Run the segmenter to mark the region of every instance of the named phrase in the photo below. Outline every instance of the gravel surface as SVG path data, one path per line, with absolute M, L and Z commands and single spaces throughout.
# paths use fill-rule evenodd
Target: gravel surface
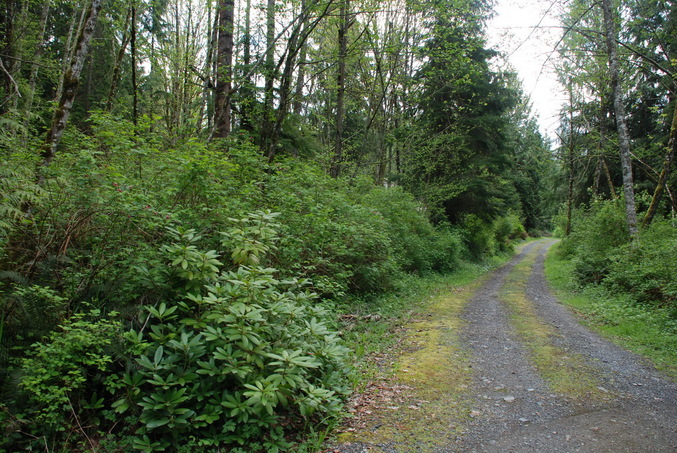
M 469 363 L 462 365 L 472 367 L 473 385 L 468 389 L 469 421 L 460 421 L 463 429 L 452 437 L 441 438 L 435 452 L 638 452 L 677 452 L 677 385 L 666 378 L 642 358 L 621 348 L 580 325 L 574 316 L 552 296 L 544 277 L 543 264 L 545 252 L 555 241 L 543 240 L 528 245 L 509 263 L 496 271 L 476 293 L 466 308 L 463 317 L 466 327 L 460 336 L 460 342 L 469 353 Z M 596 389 L 604 398 L 573 397 L 553 392 L 531 361 L 529 351 L 511 324 L 509 308 L 499 297 L 512 268 L 530 253 L 538 253 L 524 292 L 533 305 L 539 320 L 554 327 L 557 333 L 551 341 L 561 349 L 581 358 L 600 384 Z M 336 446 L 328 451 L 345 453 L 421 451 L 413 446 L 379 445 L 355 442 Z

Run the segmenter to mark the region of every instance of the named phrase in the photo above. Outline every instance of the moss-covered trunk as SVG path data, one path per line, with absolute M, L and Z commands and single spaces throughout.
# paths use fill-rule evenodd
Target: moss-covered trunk
M 86 13 L 86 18 L 79 31 L 75 50 L 69 66 L 63 74 L 63 90 L 52 119 L 51 126 L 47 134 L 42 153 L 43 160 L 42 165 L 47 166 L 51 163 L 55 156 L 57 148 L 66 126 L 73 104 L 76 92 L 79 85 L 80 77 L 89 49 L 90 42 L 94 32 L 97 20 L 101 7 L 101 0 L 92 0 Z

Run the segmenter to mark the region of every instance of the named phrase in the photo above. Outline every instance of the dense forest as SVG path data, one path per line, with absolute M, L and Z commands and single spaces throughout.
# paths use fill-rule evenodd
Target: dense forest
M 559 253 L 571 260 L 577 281 L 627 293 L 634 304 L 665 313 L 665 332 L 677 329 L 677 232 L 673 218 L 677 205 L 677 180 L 671 172 L 677 140 L 676 92 L 677 4 L 665 0 L 562 1 L 562 35 L 554 60 L 570 101 L 562 112 L 558 144 L 542 136 L 516 74 L 486 42 L 486 27 L 493 10 L 491 0 L 48 0 L 6 0 L 0 7 L 0 425 L 3 434 L 0 451 L 288 451 L 303 440 L 303 433 L 340 413 L 342 400 L 351 392 L 351 351 L 344 343 L 337 314 L 355 302 L 377 304 L 377 295 L 394 290 L 403 276 L 453 272 L 462 263 L 509 252 L 513 241 L 552 232 L 564 237 Z

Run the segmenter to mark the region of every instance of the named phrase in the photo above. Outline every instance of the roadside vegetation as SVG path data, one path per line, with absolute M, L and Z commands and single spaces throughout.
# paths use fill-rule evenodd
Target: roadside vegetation
M 657 219 L 632 241 L 625 231 L 623 206 L 618 201 L 595 202 L 589 210 L 581 210 L 576 213 L 571 234 L 553 247 L 546 262 L 546 271 L 550 282 L 558 291 L 558 296 L 580 313 L 589 324 L 622 344 L 651 359 L 671 376 L 677 377 L 677 256 L 677 234 L 672 219 Z
M 353 364 L 384 341 L 409 301 L 428 291 L 447 274 L 478 267 L 470 264 L 509 250 L 511 241 L 526 234 L 517 215 L 487 221 L 472 215 L 458 225 L 431 223 L 424 207 L 403 189 L 381 187 L 365 179 L 331 178 L 315 164 L 291 158 L 269 163 L 245 139 L 230 141 L 228 156 L 193 141 L 159 151 L 152 133 L 131 137 L 132 125 L 100 116 L 93 124 L 94 136 L 71 134 L 71 150 L 50 166 L 44 184 L 35 184 L 30 153 L 7 154 L 2 179 L 2 337 L 1 414 L 6 452 L 21 449 L 113 451 L 125 450 L 160 451 L 178 447 L 180 451 L 210 451 L 221 445 L 234 452 L 301 450 L 341 413 L 342 403 L 359 380 Z M 376 333 L 349 329 L 352 319 L 378 326 Z

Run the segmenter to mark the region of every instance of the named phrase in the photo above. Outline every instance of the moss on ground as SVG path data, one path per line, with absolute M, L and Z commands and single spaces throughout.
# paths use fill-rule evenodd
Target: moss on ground
M 403 329 L 404 338 L 401 343 L 404 349 L 395 360 L 391 385 L 406 389 L 397 400 L 376 407 L 372 415 L 364 426 L 356 432 L 343 433 L 338 437 L 341 442 L 359 441 L 374 446 L 395 444 L 399 450 L 423 452 L 431 451 L 462 430 L 462 424 L 469 419 L 469 404 L 463 399 L 471 382 L 470 369 L 466 366 L 467 354 L 460 348 L 458 335 L 462 328 L 461 313 L 478 286 L 482 283 L 483 279 L 461 288 L 448 287 L 441 289 L 420 307 L 417 313 Z
M 502 300 L 507 303 L 511 313 L 511 319 L 514 326 L 530 353 L 534 364 L 541 375 L 553 391 L 572 398 L 583 398 L 597 400 L 605 400 L 611 397 L 606 391 L 601 389 L 602 383 L 595 370 L 582 355 L 570 352 L 555 344 L 556 337 L 560 336 L 554 327 L 540 319 L 533 303 L 526 295 L 526 286 L 536 259 L 546 244 L 541 244 L 528 251 L 520 262 L 514 267 L 506 278 L 501 294 Z

